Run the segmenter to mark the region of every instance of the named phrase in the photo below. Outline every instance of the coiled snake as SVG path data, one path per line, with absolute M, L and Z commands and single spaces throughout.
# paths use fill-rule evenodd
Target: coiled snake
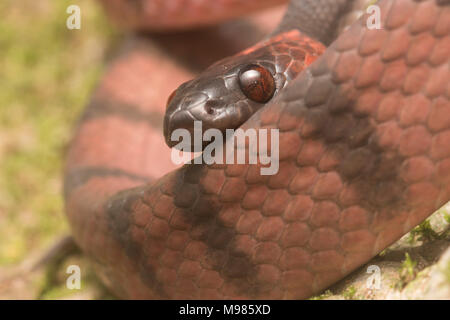
M 272 34 L 276 39 L 264 40 L 271 50 L 257 47 L 209 68 L 196 80 L 180 87 L 170 99 L 165 122 L 166 138 L 176 127 L 190 128 L 193 119 L 201 119 L 207 127 L 279 128 L 279 172 L 271 176 L 260 175 L 261 165 L 188 164 L 176 170 L 170 161 L 168 148 L 164 146 L 162 119 L 167 98 L 175 85 L 189 80 L 193 74 L 184 62 L 189 58 L 197 69 L 212 61 L 194 59 L 198 53 L 229 55 L 246 44 L 243 32 L 240 46 L 227 45 L 228 34 L 223 30 L 181 35 L 154 36 L 152 43 L 146 35 L 131 38 L 111 63 L 80 122 L 68 152 L 65 176 L 65 193 L 67 213 L 75 240 L 94 263 L 102 280 L 119 296 L 125 298 L 231 299 L 244 298 L 301 299 L 319 292 L 366 262 L 450 200 L 450 0 L 379 0 L 381 29 L 368 30 L 366 14 L 333 42 L 339 21 L 352 6 L 353 0 L 292 0 L 284 19 Z M 225 13 L 225 18 L 261 4 L 266 7 L 280 1 L 196 1 L 190 10 L 187 2 L 178 12 L 174 1 L 116 1 L 104 1 L 108 12 L 130 29 L 182 28 L 200 22 L 209 23 L 218 14 Z M 191 110 L 195 116 L 176 115 L 174 110 Z M 229 12 L 219 8 L 220 4 L 232 5 Z M 219 72 L 221 68 L 231 82 L 225 82 Z M 189 11 L 207 19 L 190 18 Z M 169 25 L 169 14 L 174 14 L 174 25 Z M 244 73 L 251 69 L 250 83 Z M 329 47 L 318 57 L 324 49 L 319 41 Z

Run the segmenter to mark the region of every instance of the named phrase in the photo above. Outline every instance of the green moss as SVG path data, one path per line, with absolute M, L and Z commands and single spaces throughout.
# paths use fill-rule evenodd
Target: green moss
M 357 291 L 356 287 L 352 286 L 351 286 L 347 288 L 346 289 L 342 294 L 343 297 L 347 300 L 353 300 L 357 299 L 356 293 Z
M 431 226 L 429 219 L 427 219 L 419 225 L 414 228 L 409 234 L 408 241 L 410 244 L 414 244 L 417 241 L 429 241 L 434 240 L 441 239 L 441 235 L 434 231 L 432 227 Z
M 329 290 L 327 290 L 322 293 L 322 294 L 311 297 L 309 300 L 322 300 L 327 298 L 333 295 L 333 293 Z
M 446 212 L 443 212 L 443 216 L 445 220 L 449 225 L 450 223 L 450 214 Z
M 75 1 L 81 8 L 82 30 L 70 30 L 66 28 L 67 6 L 75 2 L 67 0 L 43 0 L 39 1 L 25 0 L 2 0 L 0 4 L 0 45 L 2 57 L 0 61 L 0 196 L 0 265 L 9 265 L 19 263 L 31 253 L 42 251 L 60 235 L 68 232 L 61 193 L 64 150 L 70 138 L 74 124 L 85 105 L 103 69 L 105 53 L 117 38 L 114 29 L 109 25 L 96 1 L 82 0 Z
M 416 265 L 417 267 L 417 262 L 412 259 L 409 254 L 410 253 L 405 253 L 405 258 L 399 271 L 399 280 L 395 285 L 394 287 L 399 290 L 403 288 L 410 282 L 416 278 L 418 270 L 417 271 Z

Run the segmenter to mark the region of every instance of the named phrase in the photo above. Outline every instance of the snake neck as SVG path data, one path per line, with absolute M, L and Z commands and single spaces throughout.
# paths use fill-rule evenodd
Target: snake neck
M 338 28 L 341 18 L 348 12 L 352 10 L 353 4 L 356 0 L 291 0 L 287 10 L 282 20 L 279 25 L 272 34 L 272 36 L 281 33 L 294 29 L 298 29 L 302 33 L 319 41 L 326 45 L 328 45 L 335 39 L 339 32 Z

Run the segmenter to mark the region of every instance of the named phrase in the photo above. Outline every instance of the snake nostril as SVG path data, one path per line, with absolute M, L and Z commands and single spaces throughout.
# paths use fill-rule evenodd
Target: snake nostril
M 216 113 L 216 111 L 220 106 L 220 102 L 216 100 L 208 100 L 205 104 L 205 110 L 207 114 L 212 115 Z
M 207 105 L 206 104 L 205 109 L 206 113 L 210 115 L 213 115 L 214 114 L 214 110 L 211 106 Z

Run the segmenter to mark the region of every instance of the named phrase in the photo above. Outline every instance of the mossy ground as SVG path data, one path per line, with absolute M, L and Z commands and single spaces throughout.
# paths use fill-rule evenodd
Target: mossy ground
M 85 105 L 104 67 L 104 56 L 116 39 L 116 31 L 106 20 L 98 3 L 91 0 L 39 0 L 1 0 L 0 6 L 0 99 L 0 269 L 8 268 L 18 264 L 32 254 L 41 252 L 62 234 L 68 233 L 68 227 L 65 219 L 62 194 L 62 173 L 64 161 L 64 152 L 77 118 Z M 81 6 L 82 30 L 70 30 L 66 28 L 67 7 L 74 3 Z

